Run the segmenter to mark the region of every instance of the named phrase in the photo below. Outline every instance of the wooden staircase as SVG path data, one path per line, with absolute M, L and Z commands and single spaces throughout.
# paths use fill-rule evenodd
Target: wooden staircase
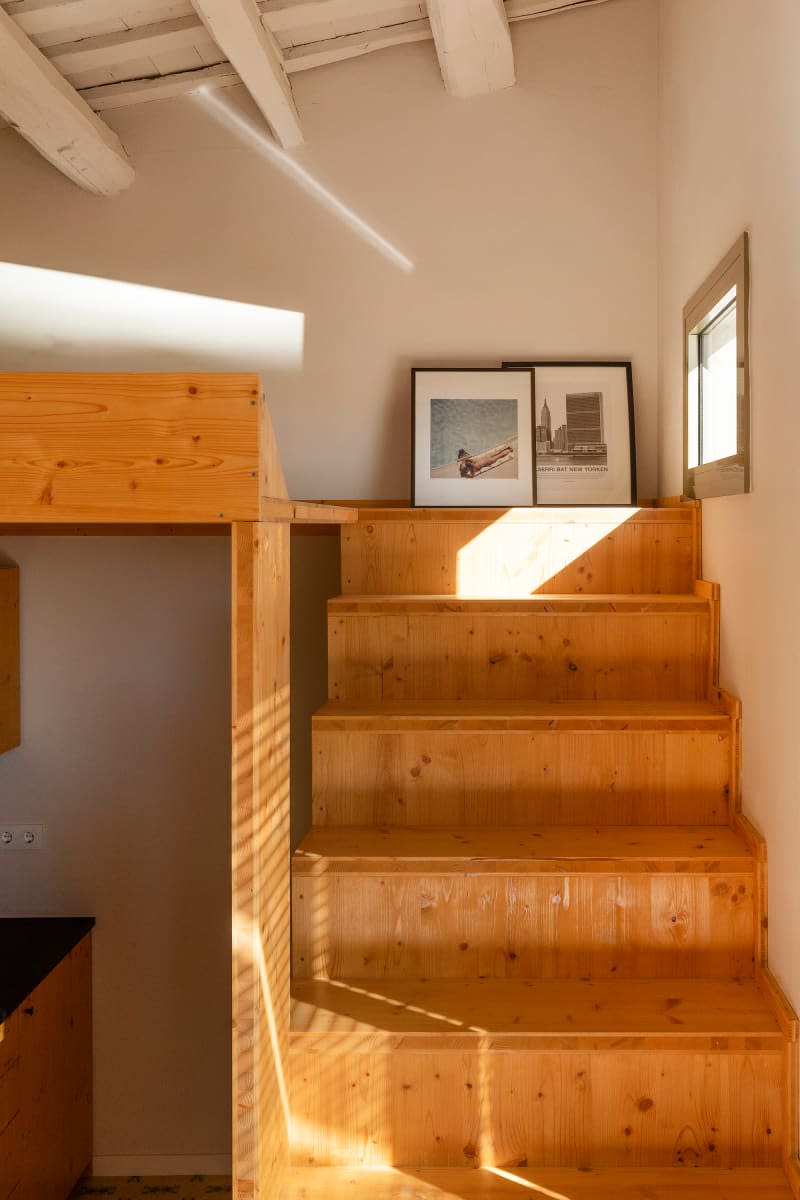
M 739 811 L 740 704 L 717 688 L 718 592 L 699 576 L 699 507 L 682 505 L 640 510 L 361 510 L 359 523 L 342 531 L 343 594 L 329 605 L 329 701 L 314 718 L 314 827 L 294 857 L 290 1089 L 295 1167 L 284 1191 L 287 1200 L 351 1195 L 379 1200 L 512 1197 L 791 1200 L 794 1170 L 797 1020 L 766 969 L 766 873 L 764 844 Z

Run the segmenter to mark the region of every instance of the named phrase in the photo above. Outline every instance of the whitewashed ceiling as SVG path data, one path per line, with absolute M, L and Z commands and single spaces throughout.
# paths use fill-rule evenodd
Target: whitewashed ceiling
M 105 110 L 179 95 L 202 87 L 213 89 L 244 82 L 281 145 L 288 149 L 301 143 L 304 135 L 291 93 L 292 74 L 404 43 L 434 39 L 445 88 L 455 96 L 467 96 L 511 86 L 516 81 L 509 23 L 601 3 L 608 0 L 411 0 L 1 0 L 0 5 L 0 113 L 50 161 L 82 187 L 101 195 L 114 195 L 133 180 L 133 168 L 115 134 L 101 118 Z

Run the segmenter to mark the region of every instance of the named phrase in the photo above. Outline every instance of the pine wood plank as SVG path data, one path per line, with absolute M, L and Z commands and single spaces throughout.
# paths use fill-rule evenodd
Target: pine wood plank
M 0 375 L 0 510 L 8 523 L 169 522 L 212 522 L 259 519 L 259 412 L 266 414 L 259 377 L 253 374 L 195 373 L 8 373 Z
M 0 560 L 0 754 L 20 744 L 20 656 L 19 571 L 18 566 Z
M 752 977 L 754 968 L 756 924 L 752 872 L 592 872 L 508 873 L 494 871 L 446 874 L 433 862 L 426 873 L 330 871 L 320 859 L 317 874 L 293 873 L 293 969 L 296 978 L 331 977 L 564 978 Z
M 289 534 L 287 524 L 235 524 L 232 531 L 232 721 L 233 725 L 232 808 L 233 1047 L 233 1174 L 237 1194 L 266 1200 L 277 1192 L 287 1165 L 288 1094 L 285 1073 L 289 1025 L 289 671 L 288 648 L 289 610 Z
M 279 1200 L 383 1200 L 494 1200 L 521 1200 L 525 1197 L 549 1197 L 558 1200 L 792 1200 L 793 1194 L 781 1169 L 739 1168 L 735 1170 L 668 1168 L 613 1168 L 599 1169 L 539 1168 L 509 1166 L 494 1173 L 466 1168 L 394 1169 L 294 1167 Z
M 292 867 L 296 875 L 318 875 L 325 870 L 338 873 L 435 872 L 442 874 L 538 873 L 571 871 L 625 873 L 688 873 L 753 872 L 753 859 L 745 842 L 727 827 L 679 826 L 610 826 L 588 827 L 572 825 L 531 828 L 336 827 L 311 830 L 295 853 Z
M 546 1167 L 682 1167 L 690 1177 L 695 1167 L 780 1167 L 782 1137 L 779 1055 L 737 1051 L 617 1050 L 501 1052 L 418 1051 L 350 1054 L 292 1053 L 292 1098 L 295 1127 L 294 1163 L 474 1167 L 486 1163 L 534 1163 Z
M 410 1046 L 437 1049 L 446 1034 L 454 1044 L 509 1049 L 562 1044 L 572 1047 L 581 1041 L 605 1038 L 607 1046 L 645 1046 L 657 1041 L 685 1042 L 705 1035 L 707 1048 L 732 1048 L 732 1039 L 758 1039 L 764 1048 L 779 1054 L 783 1038 L 779 1022 L 756 980 L 675 979 L 626 981 L 622 980 L 506 979 L 402 979 L 374 981 L 358 977 L 343 979 L 300 979 L 292 987 L 292 1045 L 300 1049 L 337 1049 L 351 1054 L 356 1048 L 387 1049 Z
M 313 717 L 313 820 L 316 825 L 384 825 L 669 824 L 727 824 L 738 749 L 738 723 L 708 706 L 705 713 L 673 718 L 657 707 L 648 715 L 624 716 L 613 706 L 541 706 L 537 715 L 519 705 L 520 716 L 472 714 L 477 706 L 405 704 L 369 706 L 328 704 Z M 569 718 L 553 715 L 559 707 L 576 714 Z M 425 718 L 426 706 L 438 715 Z M 613 714 L 598 718 L 598 710 Z
M 710 623 L 708 602 L 694 597 L 559 597 L 495 602 L 440 598 L 341 598 L 329 602 L 328 696 L 331 700 L 466 699 L 545 699 L 553 701 L 587 699 L 699 699 L 707 697 Z
M 488 700 L 476 698 L 453 700 L 433 697 L 425 700 L 406 699 L 380 700 L 328 701 L 313 716 L 313 727 L 319 730 L 374 731 L 437 729 L 460 730 L 496 730 L 577 729 L 588 730 L 667 729 L 729 730 L 730 725 L 728 710 L 715 700 L 625 699 L 590 699 L 567 701 L 550 701 L 533 698 L 515 701 L 505 698 Z
M 678 509 L 583 509 L 563 510 L 502 510 L 360 509 L 358 523 L 342 535 L 342 585 L 344 593 L 441 593 L 468 595 L 527 596 L 534 592 L 623 593 L 691 592 L 696 577 L 692 513 Z

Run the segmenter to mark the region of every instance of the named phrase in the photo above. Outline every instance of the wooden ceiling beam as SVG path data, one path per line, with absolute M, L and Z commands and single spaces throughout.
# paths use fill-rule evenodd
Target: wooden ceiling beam
M 0 7 L 0 114 L 51 163 L 81 187 L 97 195 L 108 196 L 117 194 L 133 182 L 134 171 L 121 142 L 35 46 L 6 12 Z
M 281 53 L 272 33 L 263 26 L 256 0 L 192 0 L 194 7 L 212 37 L 235 69 L 271 128 L 281 147 L 290 148 L 303 143 L 303 136 L 288 77 L 284 69 Z
M 502 0 L 428 0 L 428 13 L 436 51 L 446 90 L 452 95 L 463 98 L 508 88 L 516 82 L 512 47 L 507 15 Z

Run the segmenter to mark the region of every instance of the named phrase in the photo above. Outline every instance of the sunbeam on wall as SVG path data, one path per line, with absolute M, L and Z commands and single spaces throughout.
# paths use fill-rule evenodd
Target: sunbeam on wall
M 296 370 L 302 366 L 304 341 L 304 317 L 302 313 L 108 279 L 3 262 L 0 266 L 0 366 L 7 370 L 56 369 L 183 370 L 187 369 Z
M 277 146 L 266 131 L 262 131 L 228 103 L 206 88 L 199 88 L 195 95 L 218 122 L 222 124 L 284 174 L 295 184 L 348 226 L 352 231 L 403 271 L 409 273 L 415 268 L 413 262 L 315 178 L 295 160 Z

